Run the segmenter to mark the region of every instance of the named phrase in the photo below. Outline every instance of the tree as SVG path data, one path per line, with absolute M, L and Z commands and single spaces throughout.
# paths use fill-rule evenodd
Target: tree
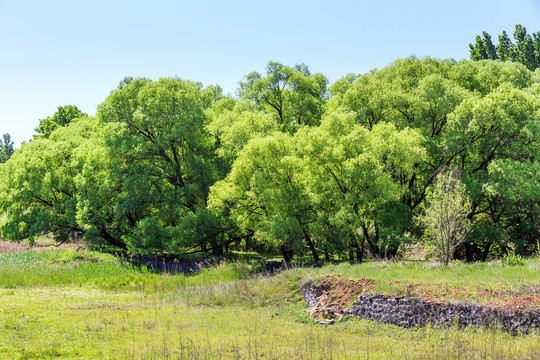
M 230 170 L 230 167 L 241 151 L 251 139 L 259 137 L 264 137 L 281 130 L 271 114 L 256 109 L 251 103 L 243 101 L 234 103 L 228 98 L 223 104 L 216 104 L 212 109 L 212 120 L 207 126 L 207 130 L 218 140 L 217 153 L 227 164 L 227 174 Z
M 98 107 L 97 118 L 102 125 L 112 126 L 115 130 L 105 135 L 105 143 L 110 163 L 92 176 L 106 178 L 106 187 L 95 181 L 87 182 L 87 195 L 93 199 L 84 210 L 84 217 L 94 232 L 123 243 L 132 251 L 147 254 L 179 253 L 197 246 L 206 246 L 179 235 L 179 231 L 185 231 L 186 223 L 200 224 L 201 220 L 186 222 L 187 218 L 202 214 L 207 202 L 209 187 L 217 180 L 219 172 L 214 139 L 205 129 L 210 120 L 206 112 L 218 98 L 214 87 L 207 92 L 199 83 L 173 78 L 164 78 L 157 81 L 145 79 L 127 79 Z M 92 194 L 94 187 L 100 196 L 95 198 Z M 220 229 L 216 229 L 214 236 L 218 237 Z M 215 246 L 215 252 L 220 252 L 219 246 Z
M 269 247 L 280 251 L 286 262 L 290 262 L 295 252 L 300 252 L 304 242 L 311 249 L 313 257 L 317 262 L 318 256 L 308 230 L 308 224 L 312 223 L 314 215 L 301 183 L 302 170 L 299 166 L 301 159 L 296 157 L 294 139 L 289 134 L 278 133 L 264 138 L 254 138 L 248 143 L 234 163 L 232 170 L 225 180 L 218 183 L 213 187 L 210 202 L 211 209 L 223 212 L 229 212 L 236 225 L 247 233 L 253 233 L 256 240 Z
M 5 219 L 0 224 L 0 235 L 7 240 L 18 241 L 25 239 L 32 241 L 39 235 L 54 234 L 60 242 L 83 234 L 86 230 L 77 222 L 76 215 L 78 202 L 76 181 L 83 163 L 78 155 L 78 150 L 94 133 L 94 119 L 84 118 L 75 122 L 69 127 L 62 127 L 51 133 L 50 138 L 37 139 L 23 145 L 0 169 L 0 212 L 5 213 Z
M 499 43 L 496 48 L 497 53 L 497 57 L 502 61 L 517 61 L 517 55 L 515 47 L 507 33 L 504 30 L 503 33 L 498 37 Z M 485 58 L 476 58 L 472 60 L 480 60 Z
M 410 129 L 397 130 L 393 124 L 381 123 L 376 125 L 370 130 L 356 123 L 351 115 L 331 114 L 324 118 L 320 127 L 306 132 L 297 146 L 304 158 L 304 187 L 320 216 L 329 226 L 344 229 L 345 245 L 341 250 L 349 249 L 356 254 L 356 261 L 362 262 L 364 243 L 373 257 L 393 257 L 404 239 L 412 213 L 399 203 L 407 188 L 399 179 L 414 172 L 415 163 L 425 158 L 425 150 L 421 145 L 423 138 L 416 130 Z M 394 212 L 389 209 L 400 209 Z
M 472 60 L 481 60 L 485 59 L 496 60 L 500 57 L 497 53 L 497 50 L 491 39 L 491 37 L 488 33 L 484 31 L 483 34 L 484 40 L 479 36 L 476 37 L 476 41 L 475 45 L 469 44 L 470 52 L 470 56 Z M 503 36 L 507 34 L 503 33 Z
M 240 83 L 240 89 L 238 93 L 241 99 L 253 101 L 260 109 L 273 114 L 282 130 L 287 131 L 293 131 L 301 125 L 318 125 L 322 115 L 328 81 L 325 76 L 319 73 L 312 75 L 306 65 L 300 64 L 292 68 L 276 62 L 269 62 L 266 71 L 266 78 L 256 72 L 251 73 L 246 76 L 244 81 Z
M 10 135 L 6 133 L 7 134 L 3 134 L 3 139 L 4 140 L 0 139 L 0 163 L 5 163 L 12 155 L 14 151 L 13 142 L 11 141 L 11 137 Z
M 470 260 L 485 260 L 488 254 L 511 245 L 526 254 L 536 248 L 539 234 L 538 170 L 539 152 L 540 74 L 517 62 L 493 60 L 459 61 L 409 57 L 363 75 L 347 75 L 326 91 L 326 79 L 320 74 L 311 75 L 304 65 L 291 68 L 271 62 L 265 75 L 250 73 L 241 85 L 239 100 L 223 96 L 220 88 L 174 78 L 157 80 L 125 78 L 99 107 L 96 119 L 88 118 L 65 120 L 49 120 L 54 130 L 44 132 L 12 155 L 11 159 L 0 166 L 0 208 L 5 214 L 0 222 L 0 232 L 13 241 L 49 232 L 63 239 L 82 234 L 87 240 L 145 254 L 175 254 L 210 251 L 218 256 L 232 246 L 246 250 L 279 251 L 288 262 L 296 255 L 310 254 L 316 261 L 324 254 L 361 262 L 366 253 L 376 257 L 394 257 L 402 243 L 423 236 L 423 230 L 411 221 L 426 209 L 439 175 L 446 169 L 457 169 L 471 203 L 467 215 L 471 234 L 455 254 Z M 509 55 L 532 59 L 524 50 L 530 42 L 524 29 L 517 29 L 518 44 L 506 48 Z M 5 136 L 0 148 L 12 152 L 12 142 Z M 483 51 L 493 57 L 493 44 L 487 43 Z
M 59 125 L 47 136 L 40 137 L 22 147 L 8 163 L 1 167 L 0 195 L 0 208 L 7 215 L 0 226 L 1 235 L 10 240 L 33 239 L 38 235 L 52 233 L 62 241 L 79 234 L 93 243 L 110 245 L 134 252 L 148 254 L 179 253 L 198 246 L 205 247 L 208 243 L 216 255 L 222 251 L 224 239 L 221 227 L 221 219 L 205 210 L 208 190 L 220 173 L 219 164 L 216 160 L 214 140 L 205 129 L 209 121 L 206 110 L 220 99 L 220 90 L 215 87 L 203 89 L 200 84 L 178 79 L 162 79 L 156 82 L 144 79 L 125 79 L 98 108 L 97 120 L 88 118 L 74 119 L 64 126 Z
M 470 52 L 470 58 L 475 61 L 486 59 L 495 60 L 499 59 L 503 61 L 513 61 L 518 62 L 526 66 L 530 71 L 540 67 L 540 32 L 528 34 L 525 28 L 518 24 L 515 28 L 514 38 L 516 42 L 514 45 L 505 31 L 499 37 L 499 43 L 496 47 L 492 42 L 491 37 L 487 32 L 483 32 L 483 38 L 477 35 L 475 44 L 469 44 Z
M 494 192 L 490 190 L 496 182 L 501 181 L 496 172 L 490 171 L 490 167 L 502 164 L 507 168 L 523 168 L 538 158 L 539 138 L 539 125 L 537 117 L 539 103 L 533 96 L 508 84 L 504 84 L 482 98 L 474 97 L 462 103 L 450 117 L 448 139 L 457 145 L 456 150 L 460 152 L 460 161 L 454 163 L 462 170 L 463 178 L 470 192 L 472 208 L 468 218 L 474 222 L 470 231 L 476 235 L 471 236 L 465 244 L 467 260 L 485 260 L 493 244 L 505 248 L 508 241 L 512 241 L 512 230 L 523 225 L 526 218 L 515 215 L 519 200 L 509 192 Z M 474 256 L 474 248 L 480 249 L 480 254 Z M 532 245 L 536 243 L 538 233 L 535 238 L 531 238 Z
M 43 137 L 48 138 L 53 131 L 57 128 L 61 126 L 66 126 L 74 119 L 83 117 L 87 117 L 88 115 L 84 113 L 77 107 L 73 105 L 69 105 L 65 106 L 59 106 L 57 112 L 54 113 L 52 117 L 48 117 L 45 119 L 40 119 L 40 125 L 34 130 L 38 133 L 34 137 L 35 139 Z
M 411 171 L 414 163 L 425 155 L 419 144 L 421 137 L 416 131 L 408 129 L 398 132 L 392 124 L 378 124 L 370 131 L 355 123 L 351 115 L 328 115 L 319 127 L 307 127 L 300 129 L 293 135 L 277 133 L 264 138 L 253 138 L 240 153 L 226 179 L 217 183 L 211 190 L 210 208 L 229 213 L 236 225 L 247 233 L 252 232 L 258 241 L 280 251 L 286 261 L 290 261 L 294 253 L 302 253 L 305 246 L 317 262 L 320 252 L 342 254 L 352 248 L 359 262 L 363 258 L 362 244 L 366 240 L 374 256 L 393 255 L 400 245 L 391 229 L 400 228 L 401 221 L 396 220 L 402 215 L 410 216 L 405 210 L 391 219 L 382 217 L 382 212 L 389 207 L 389 203 L 399 199 L 405 189 L 393 178 L 396 173 Z
M 465 189 L 460 180 L 459 172 L 455 168 L 438 175 L 432 190 L 428 193 L 426 206 L 424 215 L 420 216 L 420 222 L 427 228 L 427 236 L 433 240 L 440 254 L 441 259 L 446 266 L 452 258 L 456 246 L 465 241 L 470 224 L 467 218 L 471 208 Z
M 429 189 L 442 169 L 453 167 L 460 169 L 470 194 L 472 206 L 469 218 L 473 224 L 471 231 L 476 231 L 477 236 L 469 237 L 465 245 L 467 260 L 484 260 L 494 244 L 503 246 L 514 238 L 509 232 L 518 227 L 536 229 L 533 221 L 527 220 L 539 215 L 536 207 L 527 206 L 527 217 L 515 216 L 518 203 L 502 193 L 496 196 L 486 190 L 495 175 L 488 171 L 490 164 L 506 158 L 520 164 L 537 159 L 539 128 L 537 115 L 540 105 L 535 98 L 539 93 L 538 76 L 519 63 L 488 60 L 455 62 L 447 60 L 419 59 L 412 57 L 397 61 L 385 68 L 355 77 L 349 76 L 339 83 L 339 87 L 335 92 L 332 86 L 329 91 L 333 95 L 327 104 L 327 113 L 346 114 L 354 116 L 356 122 L 368 129 L 373 129 L 376 124 L 391 123 L 399 130 L 413 127 L 423 135 L 423 145 L 427 156 L 415 164 L 412 171 L 395 175 L 395 179 L 407 189 L 402 195 L 401 202 L 414 214 L 418 214 Z M 536 244 L 536 238 L 528 237 L 527 243 Z M 407 231 L 418 231 L 413 226 Z M 536 232 L 527 230 L 527 235 Z

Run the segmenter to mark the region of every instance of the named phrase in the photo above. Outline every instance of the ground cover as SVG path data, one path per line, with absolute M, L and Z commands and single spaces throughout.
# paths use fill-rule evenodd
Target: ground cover
M 429 292 L 441 291 L 441 298 L 470 289 L 469 295 L 479 293 L 482 288 L 496 290 L 511 297 L 512 291 L 537 286 L 539 264 L 538 260 L 528 260 L 524 266 L 502 268 L 499 263 L 471 265 L 453 264 L 447 269 L 427 264 L 385 263 L 328 265 L 321 268 L 292 269 L 272 276 L 258 273 L 260 267 L 253 261 L 222 261 L 196 274 L 153 273 L 142 267 L 133 266 L 110 255 L 87 251 L 53 250 L 44 252 L 29 251 L 0 254 L 0 359 L 344 359 L 446 359 L 450 358 L 507 359 L 532 359 L 540 357 L 540 336 L 536 333 L 515 336 L 498 330 L 442 328 L 402 329 L 395 326 L 348 318 L 330 326 L 316 325 L 310 320 L 298 286 L 302 280 L 332 277 L 337 281 L 371 279 L 362 284 L 371 291 L 394 293 L 426 288 Z M 357 292 L 349 291 L 347 302 L 355 298 Z

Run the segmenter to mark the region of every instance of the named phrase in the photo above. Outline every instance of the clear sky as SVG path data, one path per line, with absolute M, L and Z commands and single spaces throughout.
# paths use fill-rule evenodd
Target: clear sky
M 504 30 L 513 35 L 515 24 L 522 24 L 530 32 L 540 31 L 540 0 L 455 0 L 442 2 L 430 0 L 311 1 L 279 0 L 175 1 L 65 0 L 0 0 L 0 133 L 10 133 L 16 145 L 31 138 L 40 119 L 52 115 L 60 105 L 76 105 L 85 112 L 94 116 L 97 107 L 125 76 L 157 78 L 172 76 L 198 81 L 205 85 L 218 84 L 228 93 L 235 94 L 238 82 L 251 71 L 263 72 L 268 61 L 277 61 L 290 66 L 300 62 L 308 65 L 312 73 L 321 71 L 332 82 L 348 73 L 364 73 L 374 68 L 382 68 L 397 59 L 410 56 L 463 59 L 469 56 L 468 44 L 485 30 L 495 38 Z

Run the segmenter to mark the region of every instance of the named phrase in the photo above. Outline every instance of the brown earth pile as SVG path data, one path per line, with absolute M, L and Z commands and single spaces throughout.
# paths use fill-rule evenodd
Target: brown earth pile
M 325 277 L 320 284 L 313 286 L 312 281 L 305 281 L 301 286 L 304 297 L 310 299 L 308 303 L 310 315 L 311 319 L 340 319 L 349 310 L 353 303 L 360 296 L 372 290 L 376 284 L 374 279 L 363 278 L 358 280 L 350 280 L 342 276 L 336 276 L 334 277 Z

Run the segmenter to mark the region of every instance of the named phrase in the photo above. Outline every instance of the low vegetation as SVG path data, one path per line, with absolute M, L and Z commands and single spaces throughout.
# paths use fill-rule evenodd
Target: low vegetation
M 501 303 L 521 294 L 531 294 L 539 289 L 540 261 L 527 259 L 522 266 L 502 266 L 500 261 L 470 265 L 455 262 L 446 267 L 428 263 L 412 262 L 376 262 L 357 265 L 331 264 L 318 268 L 297 268 L 274 274 L 265 273 L 258 259 L 247 257 L 242 260 L 221 260 L 197 273 L 173 274 L 151 271 L 145 267 L 133 265 L 113 255 L 93 251 L 52 249 L 47 251 L 30 251 L 0 254 L 0 357 L 7 359 L 249 359 L 447 359 L 451 358 L 532 359 L 540 356 L 540 336 L 536 333 L 515 336 L 498 330 L 475 328 L 439 328 L 405 329 L 347 317 L 332 326 L 314 324 L 309 318 L 299 287 L 301 280 L 343 276 L 351 279 L 372 278 L 370 291 L 392 294 L 408 294 Z

